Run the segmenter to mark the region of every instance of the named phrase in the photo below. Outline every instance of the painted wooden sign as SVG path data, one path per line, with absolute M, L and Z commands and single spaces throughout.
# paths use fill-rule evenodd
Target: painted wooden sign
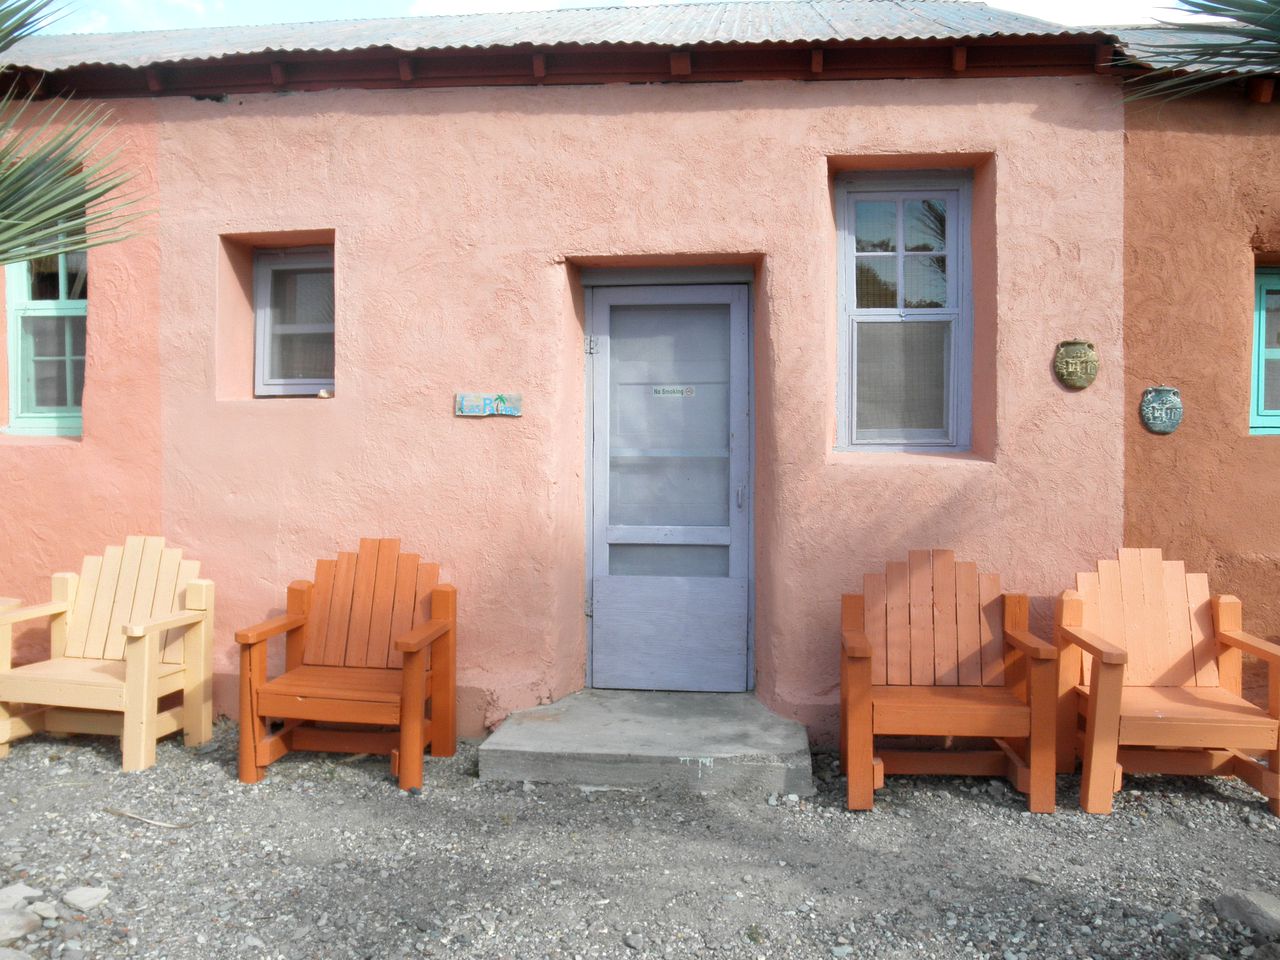
M 1173 387 L 1161 385 L 1145 389 L 1141 400 L 1140 411 L 1142 420 L 1147 429 L 1156 434 L 1170 434 L 1177 428 L 1183 417 L 1183 406 L 1179 391 Z
M 522 395 L 507 393 L 488 394 L 476 393 L 460 393 L 456 395 L 455 416 L 472 417 L 505 416 L 518 417 L 522 415 Z

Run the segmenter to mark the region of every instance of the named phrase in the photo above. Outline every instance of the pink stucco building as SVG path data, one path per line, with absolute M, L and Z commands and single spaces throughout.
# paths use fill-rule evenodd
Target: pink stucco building
M 11 54 L 40 92 L 109 99 L 118 122 L 112 137 L 153 212 L 131 239 L 72 263 L 9 268 L 0 396 L 1 582 L 6 593 L 42 599 L 46 574 L 133 532 L 159 532 L 197 558 L 218 586 L 218 706 L 231 713 L 236 690 L 232 632 L 278 608 L 284 584 L 359 537 L 390 535 L 439 562 L 459 590 L 460 732 L 475 735 L 513 711 L 588 686 L 745 690 L 828 738 L 838 710 L 838 595 L 907 549 L 947 545 L 1034 597 L 1043 623 L 1052 597 L 1124 535 L 1124 111 L 1106 34 L 1076 32 L 972 4 L 925 0 L 894 4 L 813 0 L 130 35 L 31 38 Z M 1102 359 L 1096 384 L 1067 392 L 1050 371 L 1056 343 L 1089 339 Z M 458 393 L 519 395 L 521 416 L 456 416 Z M 56 299 L 62 326 L 24 325 Z

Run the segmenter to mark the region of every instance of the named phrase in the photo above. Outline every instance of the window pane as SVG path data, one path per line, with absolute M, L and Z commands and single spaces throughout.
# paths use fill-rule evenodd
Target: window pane
M 25 317 L 22 322 L 27 341 L 26 347 L 31 358 L 39 357 L 48 358 L 63 357 L 65 353 L 65 319 L 61 317 Z
M 57 255 L 52 255 L 30 260 L 30 300 L 59 300 L 59 259 Z
M 328 381 L 334 379 L 334 339 L 332 333 L 301 333 L 297 334 L 276 334 L 271 339 L 270 377 L 274 379 L 300 379 Z
M 946 251 L 946 206 L 945 201 L 938 199 L 907 201 L 904 205 L 904 216 L 905 250 L 910 252 Z
M 38 360 L 32 362 L 31 382 L 26 405 L 29 409 L 67 406 L 66 364 L 64 360 Z
M 300 324 L 334 324 L 334 293 L 333 272 L 331 268 L 311 269 L 277 269 L 272 272 L 272 322 L 277 325 Z
M 85 362 L 82 360 L 72 360 L 72 405 L 75 407 L 83 407 L 84 375 L 85 377 Z
M 1265 346 L 1269 348 L 1280 348 L 1280 290 L 1267 289 L 1264 295 L 1265 327 Z
M 941 255 L 933 256 L 916 256 L 905 256 L 903 271 L 904 295 L 904 304 L 907 309 L 926 309 L 943 308 L 947 306 L 946 273 L 946 257 Z
M 609 575 L 650 576 L 728 577 L 729 573 L 729 546 L 625 544 L 609 546 Z
M 1264 360 L 1263 410 L 1280 412 L 1280 360 Z
M 83 316 L 74 316 L 66 318 L 70 330 L 71 342 L 71 348 L 70 355 L 74 357 L 84 357 L 86 353 L 86 322 Z
M 886 431 L 931 430 L 945 433 L 948 428 L 948 378 L 951 325 L 943 322 L 858 323 L 857 334 L 857 366 L 856 427 L 861 439 L 862 431 Z
M 856 201 L 854 210 L 856 252 L 886 252 L 897 251 L 897 203 L 892 201 Z
M 66 298 L 70 300 L 81 300 L 87 298 L 87 251 L 82 251 L 66 254 L 67 286 Z
M 897 265 L 898 261 L 896 257 L 858 257 L 856 261 L 856 307 L 860 309 L 895 309 L 898 305 L 897 276 Z
M 628 458 L 612 457 L 610 467 L 609 523 L 625 525 L 686 526 L 723 526 L 729 524 L 729 461 L 727 457 L 646 457 Z

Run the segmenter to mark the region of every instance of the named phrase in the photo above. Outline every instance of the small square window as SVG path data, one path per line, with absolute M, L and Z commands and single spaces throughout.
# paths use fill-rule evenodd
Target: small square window
M 1280 434 L 1280 269 L 1261 269 L 1256 274 L 1253 356 L 1252 399 L 1250 414 L 1250 432 L 1256 434 Z
M 257 251 L 254 261 L 254 300 L 256 323 L 255 396 L 312 396 L 334 388 L 334 357 L 335 305 L 333 252 L 331 247 Z

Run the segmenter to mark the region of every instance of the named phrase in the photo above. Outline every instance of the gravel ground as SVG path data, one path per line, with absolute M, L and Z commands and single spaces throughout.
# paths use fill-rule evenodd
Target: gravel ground
M 998 782 L 892 778 L 872 814 L 848 814 L 832 757 L 816 757 L 820 791 L 816 797 L 742 799 L 478 782 L 474 744 L 447 761 L 428 761 L 426 790 L 418 797 L 399 792 L 382 760 L 294 754 L 273 766 L 265 783 L 247 788 L 235 780 L 236 727 L 222 722 L 212 743 L 197 751 L 162 743 L 156 768 L 141 774 L 120 774 L 116 743 L 93 738 L 23 740 L 0 765 L 0 894 L 15 883 L 19 902 L 46 915 L 38 929 L 0 948 L 0 957 L 336 958 L 463 957 L 492 958 L 718 957 L 741 958 L 1193 958 L 1280 959 L 1280 945 L 1225 915 L 1224 891 L 1280 892 L 1280 830 L 1256 794 L 1234 781 L 1132 778 L 1110 818 L 1088 818 L 1075 810 L 1076 778 L 1060 778 L 1059 814 L 1032 817 L 1015 794 Z M 106 892 L 98 907 L 82 890 Z

